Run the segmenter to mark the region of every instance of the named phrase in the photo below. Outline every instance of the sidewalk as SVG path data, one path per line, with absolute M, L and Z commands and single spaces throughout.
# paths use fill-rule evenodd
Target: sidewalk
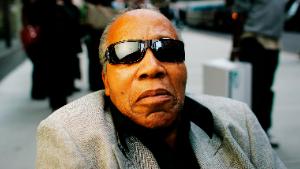
M 19 49 L 20 47 L 21 49 L 21 45 L 18 39 L 12 39 L 12 44 L 10 45 L 13 45 L 9 48 L 7 48 L 5 43 L 4 41 L 0 39 L 0 60 L 3 56 L 4 57 L 11 54 L 11 52 L 12 52 Z
M 30 169 L 34 168 L 35 156 L 35 136 L 36 128 L 40 121 L 45 118 L 51 113 L 47 101 L 34 101 L 30 100 L 31 74 L 32 67 L 30 61 L 26 60 L 16 69 L 3 79 L 0 84 L 0 168 L 11 169 Z M 281 52 L 281 61 L 277 73 L 274 87 L 276 95 L 273 117 L 274 121 L 272 133 L 278 140 L 280 144 L 280 148 L 276 150 L 288 168 L 293 169 L 299 168 L 300 164 L 300 148 L 299 144 L 300 140 L 300 124 L 298 120 L 300 117 L 300 107 L 299 103 L 300 97 L 300 78 L 297 77 L 300 75 L 300 61 L 297 55 L 291 53 Z M 211 59 L 228 57 L 231 43 L 229 40 L 193 31 L 187 29 L 183 31 L 183 38 L 186 44 L 186 62 L 188 70 L 188 78 L 187 93 L 202 93 L 202 64 Z M 86 70 L 87 66 L 85 52 L 80 56 L 83 73 L 83 80 L 77 82 L 77 86 L 82 90 L 71 97 L 69 101 L 73 100 L 88 93 L 87 88 Z
M 19 39 L 13 39 L 12 42 L 12 46 L 9 48 L 7 48 L 4 41 L 2 40 L 0 40 L 0 65 L 1 69 L 0 74 L 0 81 L 10 72 L 21 63 L 25 60 L 26 56 L 22 49 L 21 43 L 20 43 Z

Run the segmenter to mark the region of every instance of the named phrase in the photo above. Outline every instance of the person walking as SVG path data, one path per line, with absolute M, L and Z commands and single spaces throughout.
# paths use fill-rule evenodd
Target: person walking
M 32 74 L 32 78 L 31 97 L 34 100 L 42 100 L 46 98 L 45 81 L 42 73 L 43 71 L 43 66 L 42 62 L 43 58 L 39 55 L 41 54 L 40 49 L 40 28 L 38 22 L 38 11 L 37 0 L 22 0 L 22 9 L 21 14 L 22 28 L 20 34 L 21 40 L 23 47 L 24 50 L 27 56 L 30 60 L 33 66 Z
M 172 21 L 174 18 L 174 13 L 172 9 L 170 7 L 170 2 L 171 4 L 170 0 L 152 0 L 150 1 L 152 5 L 156 8 L 170 20 Z
M 101 78 L 102 66 L 99 61 L 98 48 L 100 41 L 99 36 L 100 38 L 102 34 L 104 30 L 104 29 L 116 14 L 118 12 L 112 8 L 111 5 L 111 1 L 109 0 L 86 0 L 87 12 L 86 20 L 84 24 L 83 25 L 85 32 L 85 41 L 84 41 L 87 47 L 88 58 L 89 62 L 88 70 L 89 84 L 89 89 L 92 91 L 96 91 L 104 88 L 104 86 Z
M 73 93 L 74 89 L 74 81 L 75 77 L 78 77 L 79 65 L 77 55 L 81 50 L 80 35 L 79 12 L 70 0 L 38 0 L 38 24 L 40 28 L 40 53 L 42 69 L 42 75 L 44 78 L 46 84 L 45 89 L 49 98 L 50 106 L 54 111 L 67 103 L 67 97 Z
M 235 21 L 235 28 L 233 36 L 233 47 L 231 55 L 231 60 L 238 59 L 252 64 L 252 109 L 266 133 L 270 136 L 269 129 L 272 127 L 271 118 L 274 94 L 272 87 L 277 66 L 279 61 L 279 51 L 280 47 L 279 42 L 283 30 L 285 14 L 284 16 L 285 0 L 235 0 L 233 3 L 233 17 Z M 273 142 L 272 146 L 277 147 L 277 143 Z

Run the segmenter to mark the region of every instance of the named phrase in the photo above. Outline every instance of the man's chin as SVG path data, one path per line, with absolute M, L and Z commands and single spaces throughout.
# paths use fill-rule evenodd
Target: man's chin
M 132 109 L 136 112 L 140 112 L 142 113 L 149 112 L 147 113 L 148 115 L 146 116 L 154 116 L 168 114 L 174 114 L 170 112 L 172 112 L 176 111 L 177 107 L 177 103 L 173 101 L 169 101 L 167 102 L 159 103 L 155 102 L 155 103 L 141 104 L 135 104 L 134 108 Z
M 150 114 L 146 117 L 145 123 L 143 125 L 148 128 L 155 129 L 167 128 L 173 124 L 175 120 L 177 115 L 175 114 L 170 113 L 161 111 L 159 112 L 154 112 Z
M 134 111 L 136 115 L 138 114 L 143 116 L 143 118 L 141 118 L 141 116 L 135 120 L 140 125 L 150 129 L 150 128 L 154 129 L 159 128 L 166 128 L 172 125 L 177 118 L 178 120 L 178 115 L 180 111 L 180 108 L 176 106 L 173 105 L 175 104 L 164 104 L 160 106 L 138 106 L 134 108 L 136 108 Z

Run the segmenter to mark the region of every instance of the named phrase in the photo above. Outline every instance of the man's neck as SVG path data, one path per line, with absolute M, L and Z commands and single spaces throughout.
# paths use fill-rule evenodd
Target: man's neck
M 170 134 L 169 132 L 164 139 L 165 143 L 174 151 L 176 151 L 177 139 L 178 131 L 177 127 L 175 128 L 171 131 L 170 130 Z

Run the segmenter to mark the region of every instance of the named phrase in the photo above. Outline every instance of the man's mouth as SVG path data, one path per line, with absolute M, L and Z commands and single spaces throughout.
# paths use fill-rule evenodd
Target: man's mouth
M 137 101 L 146 100 L 148 100 L 152 102 L 160 102 L 165 101 L 171 99 L 172 96 L 173 98 L 173 96 L 168 90 L 164 89 L 157 89 L 153 90 L 148 90 L 144 92 L 138 97 Z

